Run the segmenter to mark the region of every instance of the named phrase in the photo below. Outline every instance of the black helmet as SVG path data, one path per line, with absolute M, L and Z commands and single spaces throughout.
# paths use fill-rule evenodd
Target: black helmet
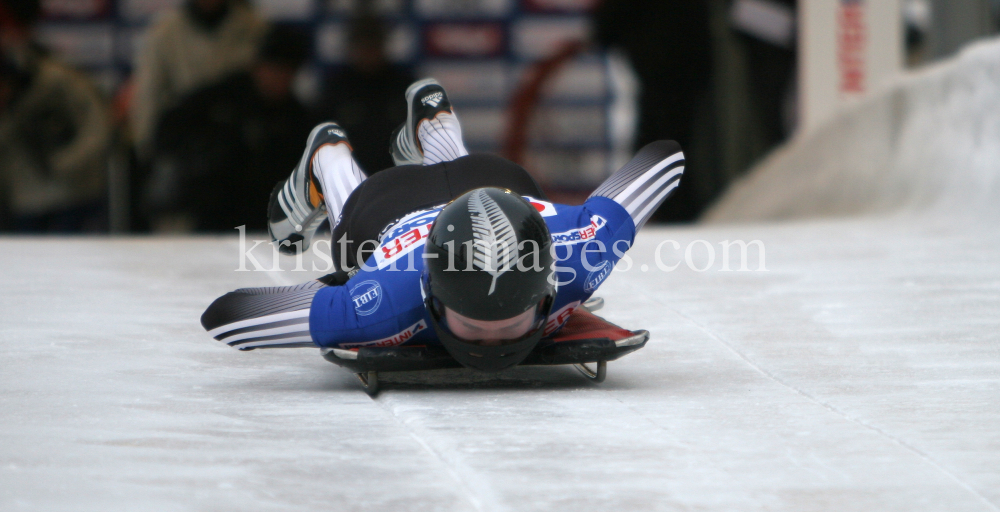
M 499 371 L 523 361 L 541 338 L 555 295 L 550 233 L 540 213 L 524 199 L 510 191 L 496 188 L 479 188 L 460 196 L 445 207 L 433 223 L 425 249 L 425 269 L 422 277 L 425 302 L 441 343 L 454 358 L 465 366 L 485 371 Z M 481 323 L 528 317 L 530 311 L 534 311 L 528 330 L 514 339 L 491 340 L 492 347 L 455 334 L 455 325 L 449 325 L 447 314 Z

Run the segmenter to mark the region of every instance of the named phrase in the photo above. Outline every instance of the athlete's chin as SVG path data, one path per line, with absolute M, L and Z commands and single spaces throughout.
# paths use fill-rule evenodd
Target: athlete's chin
M 474 343 L 479 346 L 490 347 L 499 346 L 503 344 L 503 340 L 478 340 Z

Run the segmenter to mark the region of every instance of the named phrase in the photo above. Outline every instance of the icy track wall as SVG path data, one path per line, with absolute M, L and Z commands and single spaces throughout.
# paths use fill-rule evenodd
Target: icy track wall
M 778 149 L 733 186 L 702 219 L 709 223 L 724 223 L 889 213 L 922 213 L 937 216 L 960 215 L 984 220 L 1000 218 L 1000 39 L 992 39 L 969 46 L 953 59 L 907 74 L 818 129 Z

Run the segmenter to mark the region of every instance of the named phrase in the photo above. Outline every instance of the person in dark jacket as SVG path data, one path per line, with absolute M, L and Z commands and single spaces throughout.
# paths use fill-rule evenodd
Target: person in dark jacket
M 42 12 L 38 0 L 1 0 L 0 5 L 0 220 L 9 216 L 4 229 L 28 233 L 98 231 L 106 229 L 106 182 L 108 154 L 112 136 L 112 128 L 105 101 L 93 82 L 86 76 L 60 61 L 34 41 L 34 28 Z
M 412 72 L 407 68 L 390 64 L 386 54 L 386 30 L 381 21 L 372 15 L 361 14 L 351 22 L 348 37 L 348 65 L 331 75 L 327 81 L 319 110 L 322 119 L 334 119 L 347 133 L 355 145 L 354 157 L 368 175 L 394 166 L 388 150 L 393 130 L 407 119 L 406 106 L 397 100 L 414 80 Z
M 294 96 L 292 87 L 296 73 L 308 56 L 308 41 L 305 35 L 293 29 L 281 26 L 270 29 L 250 70 L 231 73 L 215 84 L 196 90 L 164 115 L 158 127 L 155 141 L 153 174 L 147 188 L 147 206 L 153 213 L 155 229 L 166 230 L 229 231 L 246 223 L 246 230 L 264 230 L 266 224 L 256 213 L 267 207 L 268 194 L 273 185 L 293 168 L 301 155 L 301 142 L 309 133 L 313 120 L 304 106 Z
M 593 13 L 595 38 L 599 44 L 620 49 L 626 54 L 641 84 L 638 109 L 639 119 L 635 147 L 640 148 L 653 141 L 661 139 L 674 139 L 684 148 L 692 148 L 699 103 L 707 97 L 711 83 L 712 57 L 708 2 L 683 0 L 603 0 Z M 673 201 L 666 203 L 653 219 L 661 221 L 692 221 L 707 204 L 706 198 L 699 197 L 696 190 L 682 183 Z M 688 174 L 698 179 L 699 162 L 692 162 Z

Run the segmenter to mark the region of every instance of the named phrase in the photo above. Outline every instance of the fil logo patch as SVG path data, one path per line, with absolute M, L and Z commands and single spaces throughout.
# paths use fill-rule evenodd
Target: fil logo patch
M 443 92 L 434 92 L 424 97 L 420 100 L 423 105 L 427 106 L 436 107 L 440 104 L 443 99 Z
M 371 280 L 366 280 L 354 286 L 350 290 L 351 299 L 358 315 L 365 316 L 372 314 L 377 310 L 382 300 L 383 292 L 381 285 L 377 281 Z
M 608 261 L 604 261 L 592 271 L 588 275 L 584 284 L 584 292 L 588 293 L 594 291 L 608 276 L 613 268 Z
M 331 128 L 327 130 L 328 135 L 334 135 L 338 136 L 342 138 L 346 138 L 346 134 L 343 130 L 336 128 Z

